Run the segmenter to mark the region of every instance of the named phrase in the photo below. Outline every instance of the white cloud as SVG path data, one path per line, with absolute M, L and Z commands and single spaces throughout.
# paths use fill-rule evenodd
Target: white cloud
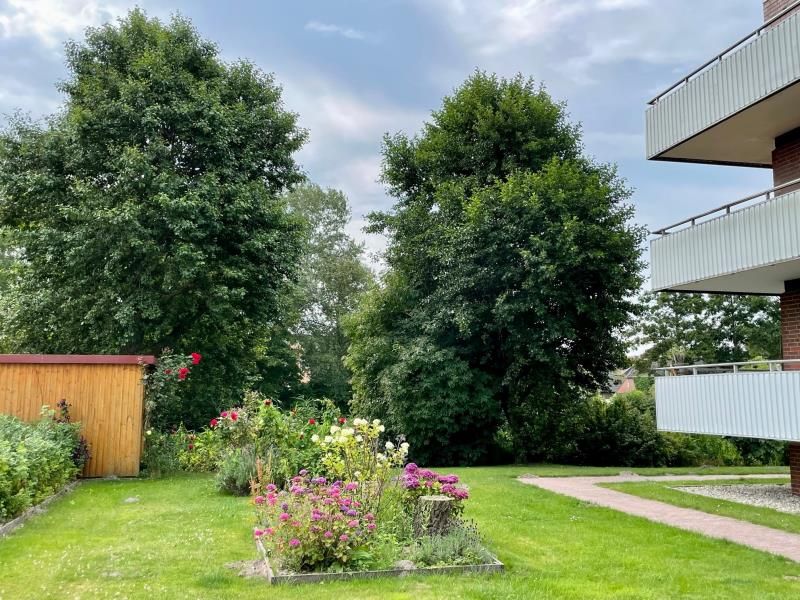
M 86 27 L 107 22 L 124 11 L 119 5 L 93 0 L 5 0 L 5 6 L 0 6 L 0 38 L 23 37 L 35 37 L 48 47 L 56 46 L 66 37 L 80 35 Z
M 366 41 L 375 39 L 373 35 L 367 33 L 353 28 L 315 21 L 309 21 L 305 26 L 305 30 L 328 34 L 335 34 L 353 40 Z

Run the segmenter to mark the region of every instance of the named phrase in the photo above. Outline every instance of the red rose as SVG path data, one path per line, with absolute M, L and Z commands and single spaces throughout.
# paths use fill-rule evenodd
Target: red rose
M 220 415 L 222 418 L 226 418 L 228 416 L 228 412 L 226 411 L 224 411 L 220 413 Z
M 272 403 L 273 402 L 269 399 L 267 399 L 264 401 L 264 405 L 267 406 L 271 405 Z
M 188 375 L 190 371 L 189 368 L 183 367 L 179 369 L 178 374 L 178 379 L 182 381 L 183 380 L 185 380 Z
M 314 425 L 316 424 L 316 420 L 314 418 L 310 418 L 308 421 L 309 426 L 310 425 Z
M 202 358 L 202 355 L 198 353 L 194 352 L 192 353 L 191 354 L 192 364 L 195 365 L 199 364 Z
M 171 369 L 167 369 L 163 372 L 167 375 L 168 375 L 172 374 L 172 370 Z
M 347 420 L 347 419 L 343 417 L 339 417 L 338 420 L 339 423 L 341 424 L 345 424 Z
M 210 422 L 210 426 L 213 428 L 217 426 L 218 425 L 218 421 L 216 418 L 212 418 Z
M 232 411 L 230 414 L 230 417 L 232 421 L 236 421 L 238 418 L 238 413 Z

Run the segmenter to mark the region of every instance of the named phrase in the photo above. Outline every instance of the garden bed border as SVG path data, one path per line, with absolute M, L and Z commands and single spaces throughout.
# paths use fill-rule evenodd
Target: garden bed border
M 48 505 L 75 489 L 79 484 L 80 480 L 74 480 L 66 485 L 56 492 L 39 503 L 26 509 L 22 514 L 4 524 L 0 524 L 0 538 L 4 537 L 23 525 L 27 520 L 36 515 L 43 513 Z
M 473 573 L 504 573 L 504 564 L 495 557 L 489 563 L 470 565 L 455 565 L 435 567 L 416 567 L 408 569 L 397 568 L 393 569 L 343 572 L 287 574 L 285 575 L 275 574 L 272 569 L 266 551 L 261 543 L 257 542 L 258 549 L 263 559 L 265 577 L 270 585 L 300 584 L 396 577 L 427 576 L 440 575 L 457 575 Z

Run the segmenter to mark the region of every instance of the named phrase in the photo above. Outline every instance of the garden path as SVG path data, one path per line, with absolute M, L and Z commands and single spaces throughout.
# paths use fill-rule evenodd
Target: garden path
M 744 545 L 800 562 L 800 535 L 763 526 L 732 518 L 675 506 L 662 502 L 642 498 L 614 490 L 601 487 L 597 484 L 645 481 L 707 481 L 731 479 L 763 479 L 777 477 L 769 474 L 747 475 L 703 475 L 643 476 L 631 475 L 582 477 L 550 477 L 520 476 L 519 481 L 553 492 L 671 526 Z

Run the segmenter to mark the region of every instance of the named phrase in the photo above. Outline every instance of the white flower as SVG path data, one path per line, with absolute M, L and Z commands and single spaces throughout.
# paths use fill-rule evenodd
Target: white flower
M 358 418 L 354 419 L 353 424 L 356 426 L 360 426 L 367 425 L 367 421 L 365 419 L 361 418 Z
M 345 437 L 354 435 L 355 431 L 353 428 L 344 428 L 341 433 Z
M 407 442 L 403 442 L 402 444 L 401 442 L 400 448 L 404 450 L 408 450 L 409 446 L 409 443 Z
M 152 434 L 152 430 L 148 429 L 146 432 L 146 436 L 147 434 L 148 436 Z
M 380 425 L 378 428 L 378 431 L 382 433 L 385 432 L 385 427 L 384 425 Z
M 330 433 L 333 434 L 338 433 L 336 432 L 340 431 L 340 427 L 333 425 L 330 429 Z
M 385 448 L 388 450 L 392 450 L 395 447 L 393 443 L 389 441 L 388 440 L 385 444 Z
M 385 462 L 387 459 L 386 455 L 382 453 L 378 453 L 376 456 L 377 460 L 383 462 Z
M 355 471 L 353 474 L 356 479 L 360 479 L 362 475 L 363 474 L 359 471 Z
M 331 436 L 327 436 L 324 438 L 324 442 L 327 444 L 329 444 L 333 442 L 333 437 Z
M 376 426 L 380 425 L 381 422 L 380 419 L 374 419 L 372 423 L 375 427 Z
M 356 437 L 355 435 L 355 440 L 360 443 L 363 442 L 363 436 L 359 435 L 357 435 Z
M 319 435 L 315 434 L 311 437 L 312 442 L 316 443 L 320 441 Z

